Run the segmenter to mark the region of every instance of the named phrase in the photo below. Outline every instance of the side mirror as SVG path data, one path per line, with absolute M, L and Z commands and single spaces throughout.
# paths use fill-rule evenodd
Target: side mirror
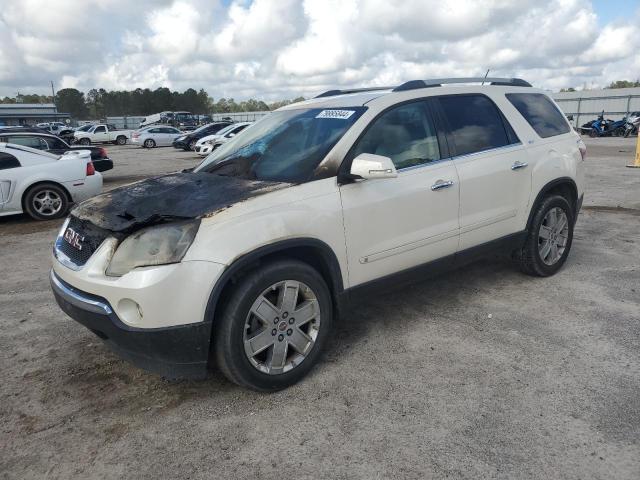
M 366 153 L 362 153 L 354 159 L 351 166 L 350 173 L 353 177 L 366 180 L 371 179 L 393 178 L 397 177 L 397 172 L 392 160 L 388 157 Z

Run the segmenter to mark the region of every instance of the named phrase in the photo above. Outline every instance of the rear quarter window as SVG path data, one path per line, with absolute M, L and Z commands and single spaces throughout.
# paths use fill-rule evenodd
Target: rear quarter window
M 546 95 L 538 93 L 510 93 L 505 96 L 513 105 L 541 138 L 546 138 L 559 135 L 564 134 L 570 131 L 570 127 L 561 111 L 556 106 Z
M 0 152 L 0 170 L 15 168 L 20 167 L 21 165 L 18 159 L 14 156 L 5 152 Z

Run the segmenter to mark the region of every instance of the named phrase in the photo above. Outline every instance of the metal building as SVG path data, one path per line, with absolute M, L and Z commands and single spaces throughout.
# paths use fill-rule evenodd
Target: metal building
M 67 120 L 70 120 L 70 114 L 66 113 L 59 113 L 54 104 L 31 104 L 18 103 L 14 104 L 0 104 L 0 125 L 33 125 L 46 122 L 59 121 L 67 123 Z
M 622 118 L 631 112 L 640 111 L 640 87 L 636 88 L 607 89 L 595 90 L 587 90 L 572 92 L 553 93 L 552 96 L 566 115 L 573 115 L 574 119 L 573 124 L 578 127 L 590 120 L 594 119 L 604 111 L 605 117 L 617 120 Z

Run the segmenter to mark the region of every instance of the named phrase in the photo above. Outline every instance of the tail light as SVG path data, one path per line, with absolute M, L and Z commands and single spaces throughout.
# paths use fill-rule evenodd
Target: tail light
M 96 171 L 94 166 L 92 162 L 88 162 L 86 166 L 86 176 L 90 176 L 95 175 Z
M 132 138 L 137 138 L 141 135 L 138 133 L 133 133 L 132 136 Z
M 102 158 L 106 158 L 108 156 L 105 148 L 100 147 L 99 150 L 99 154 Z

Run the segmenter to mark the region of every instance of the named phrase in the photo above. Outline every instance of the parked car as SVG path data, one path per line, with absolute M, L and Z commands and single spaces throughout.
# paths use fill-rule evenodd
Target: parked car
M 85 131 L 79 130 L 74 132 L 75 142 L 81 145 L 89 145 L 92 143 L 112 143 L 120 145 L 125 145 L 131 134 L 131 130 L 120 130 L 111 125 L 103 124 L 98 124 Z
M 184 134 L 176 128 L 167 126 L 154 126 L 141 129 L 132 133 L 131 138 L 131 144 L 138 144 L 146 148 L 153 148 L 157 146 L 171 146 L 176 138 Z
M 36 220 L 48 220 L 62 217 L 66 215 L 72 202 L 80 202 L 101 192 L 102 186 L 102 176 L 95 170 L 88 150 L 69 151 L 61 155 L 56 155 L 43 151 L 19 145 L 0 143 L 0 216 L 22 213 L 26 213 Z
M 239 122 L 230 125 L 220 130 L 218 133 L 204 137 L 197 141 L 194 149 L 199 155 L 204 156 L 209 155 L 214 150 L 238 134 L 254 122 Z
M 70 146 L 65 141 L 54 135 L 44 133 L 24 132 L 17 133 L 11 132 L 5 132 L 0 128 L 0 142 L 16 144 L 49 152 L 55 155 L 59 155 L 69 151 L 88 150 L 91 154 L 91 159 L 96 171 L 103 172 L 113 168 L 113 162 L 108 156 L 107 152 L 103 147 L 91 146 Z
M 228 121 L 222 121 L 218 122 L 214 122 L 198 128 L 175 139 L 173 146 L 187 151 L 194 150 L 196 142 L 203 137 L 214 134 L 232 123 Z
M 301 379 L 317 362 L 345 300 L 376 285 L 395 285 L 408 278 L 422 278 L 444 267 L 455 267 L 485 252 L 497 250 L 509 254 L 524 273 L 544 278 L 557 272 L 569 256 L 575 222 L 583 200 L 586 147 L 548 94 L 519 79 L 477 78 L 410 81 L 394 88 L 333 90 L 307 101 L 278 109 L 220 147 L 194 170 L 147 179 L 86 201 L 73 211 L 56 239 L 51 277 L 53 292 L 62 309 L 133 363 L 170 377 L 203 376 L 212 362 L 230 379 L 242 386 L 264 391 L 282 389 Z

